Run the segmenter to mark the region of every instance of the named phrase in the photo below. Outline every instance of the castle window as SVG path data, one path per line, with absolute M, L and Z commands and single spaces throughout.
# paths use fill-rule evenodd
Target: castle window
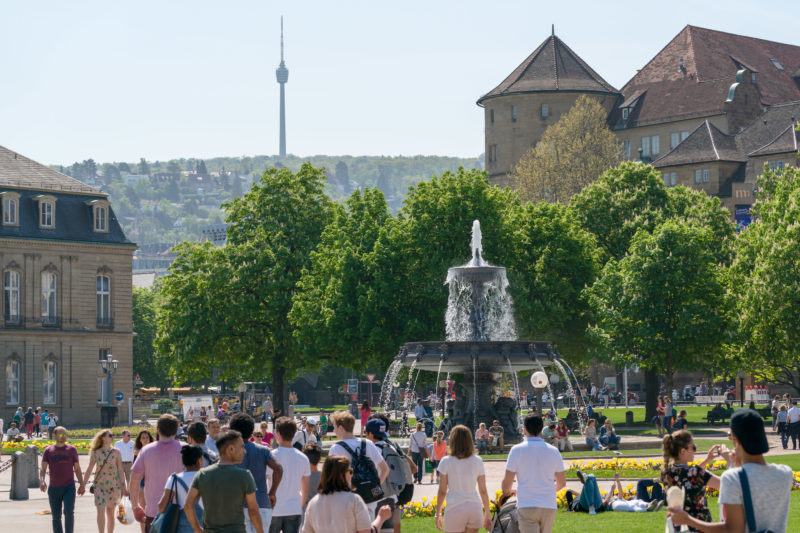
M 624 139 L 623 142 L 623 154 L 624 158 L 629 159 L 630 159 L 631 145 L 630 139 Z
M 8 270 L 4 272 L 4 319 L 7 324 L 18 324 L 20 321 L 20 272 L 12 270 Z
M 56 397 L 56 377 L 57 365 L 55 361 L 46 361 L 43 366 L 43 403 L 46 405 L 53 405 L 57 403 Z
M 677 172 L 666 172 L 663 175 L 664 186 L 669 187 L 677 185 Z
M 685 140 L 689 135 L 689 131 L 682 131 L 681 134 L 681 141 Z
M 492 162 L 496 162 L 497 160 L 497 146 L 498 145 L 494 144 L 489 146 L 489 161 Z
M 97 326 L 105 328 L 111 327 L 113 324 L 111 320 L 110 305 L 110 277 L 101 275 L 96 277 L 97 318 Z
M 95 206 L 94 211 L 94 232 L 108 232 L 108 208 L 104 206 Z
M 49 272 L 42 273 L 42 289 L 41 302 L 42 324 L 52 326 L 57 324 L 57 310 L 56 306 L 57 298 L 57 278 L 56 274 Z
M 641 138 L 641 142 L 642 154 L 643 157 L 649 157 L 651 153 L 650 150 L 650 137 L 646 136 Z
M 695 172 L 695 183 L 698 184 L 702 183 L 702 179 L 703 171 L 702 169 L 697 169 Z
M 752 83 L 756 83 L 757 81 L 757 73 L 755 72 L 751 72 L 751 79 Z
M 512 106 L 512 122 L 516 122 L 518 117 L 518 110 L 517 106 Z
M 19 196 L 17 193 L 9 192 L 4 192 L 0 194 L 3 197 L 2 204 L 3 217 L 2 222 L 4 226 L 15 226 L 19 225 L 18 211 L 19 201 Z
M 628 107 L 622 109 L 622 120 L 627 120 L 629 117 L 630 112 L 630 108 L 626 108 Z
M 493 124 L 494 124 L 494 111 L 492 108 L 489 112 L 490 116 L 490 123 Z
M 55 197 L 48 195 L 38 195 L 33 198 L 38 202 L 39 220 L 39 225 L 40 229 L 53 229 L 55 226 L 55 207 L 56 201 Z
M 704 183 L 708 183 L 709 182 L 710 174 L 709 169 L 703 169 L 703 181 Z
M 549 108 L 548 104 L 542 104 L 541 107 L 541 117 L 542 119 L 546 119 L 548 117 L 549 113 Z
M 6 364 L 6 405 L 17 405 L 20 401 L 20 384 L 21 364 L 19 360 L 15 359 L 11 359 Z
M 651 151 L 653 155 L 654 156 L 659 154 L 660 152 L 660 140 L 659 136 L 656 135 L 651 137 Z
M 775 67 L 778 71 L 784 71 L 784 69 L 778 60 L 774 58 L 770 58 L 770 60 Z
M 676 132 L 677 133 L 671 133 L 670 136 L 670 148 L 673 149 L 679 144 L 680 140 L 680 134 Z

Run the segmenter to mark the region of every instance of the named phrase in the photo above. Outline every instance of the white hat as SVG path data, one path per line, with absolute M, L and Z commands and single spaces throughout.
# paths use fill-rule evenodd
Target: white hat
M 317 425 L 317 419 L 314 417 L 308 417 L 306 420 L 307 424 L 313 425 Z

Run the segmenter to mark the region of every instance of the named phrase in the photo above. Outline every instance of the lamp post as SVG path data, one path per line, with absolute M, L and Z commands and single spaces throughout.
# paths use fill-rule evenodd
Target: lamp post
M 108 418 L 107 423 L 108 427 L 112 427 L 114 423 L 114 407 L 112 403 L 113 381 L 113 377 L 117 370 L 119 361 L 113 358 L 112 354 L 107 354 L 105 359 L 100 359 L 99 362 L 103 373 L 107 376 L 106 380 L 107 396 Z
M 244 394 L 247 390 L 248 386 L 244 383 L 240 383 L 238 387 L 238 391 L 240 394 L 240 412 L 244 412 Z
M 740 380 L 740 407 L 744 407 L 744 380 L 747 376 L 747 373 L 744 371 L 740 371 L 737 375 Z
M 544 388 L 548 386 L 548 378 L 546 373 L 541 371 L 537 371 L 531 375 L 531 383 L 534 388 L 536 393 L 537 411 L 540 416 L 542 415 L 542 396 Z

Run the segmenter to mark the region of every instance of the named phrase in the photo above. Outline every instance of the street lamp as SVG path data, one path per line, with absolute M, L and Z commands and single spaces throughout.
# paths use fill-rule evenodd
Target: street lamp
M 114 424 L 114 409 L 112 401 L 113 381 L 113 377 L 117 370 L 119 361 L 113 358 L 112 354 L 108 353 L 104 359 L 102 357 L 99 361 L 102 371 L 107 377 L 106 381 L 107 393 L 108 420 L 107 421 L 108 427 L 112 427 Z
M 744 407 L 744 380 L 747 376 L 747 373 L 744 371 L 740 371 L 737 375 L 740 380 L 740 407 Z
M 534 388 L 536 393 L 537 407 L 537 411 L 541 417 L 542 411 L 542 396 L 544 388 L 546 388 L 548 384 L 548 377 L 546 373 L 542 371 L 537 371 L 531 375 L 531 383 Z

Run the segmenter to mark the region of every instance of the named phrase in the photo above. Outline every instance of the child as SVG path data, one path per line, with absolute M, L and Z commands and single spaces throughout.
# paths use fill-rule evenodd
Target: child
M 431 473 L 431 483 L 434 483 L 434 471 L 436 475 L 436 483 L 439 483 L 439 477 L 438 466 L 440 462 L 447 454 L 447 444 L 444 438 L 444 431 L 439 431 L 434 434 L 433 443 L 433 453 L 431 454 L 432 460 L 433 470 Z
M 319 444 L 315 441 L 308 441 L 304 446 L 302 451 L 308 459 L 310 468 L 309 488 L 308 492 L 307 499 L 304 503 L 304 510 L 309 500 L 317 494 L 319 484 L 321 476 L 321 472 L 318 467 L 322 454 L 322 450 Z

